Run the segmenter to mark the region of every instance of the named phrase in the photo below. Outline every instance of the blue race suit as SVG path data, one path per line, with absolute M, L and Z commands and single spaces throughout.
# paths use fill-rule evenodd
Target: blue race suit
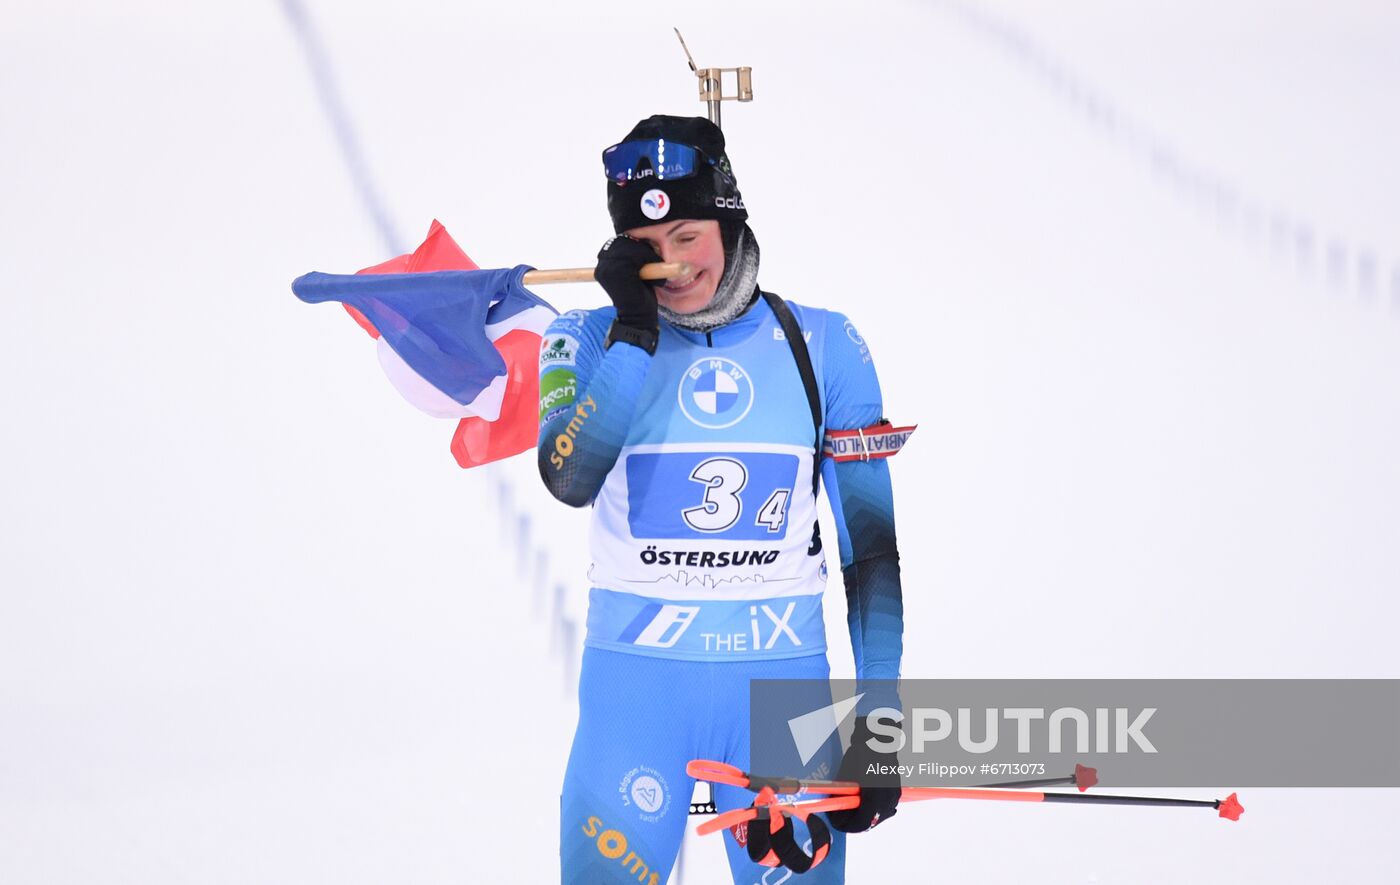
M 680 846 L 693 784 L 683 770 L 690 758 L 712 758 L 748 769 L 748 681 L 757 678 L 824 679 L 828 673 L 821 605 L 827 569 L 815 526 L 813 421 L 797 364 L 770 305 L 758 298 L 741 317 L 705 334 L 662 324 L 655 355 L 625 342 L 603 347 L 614 309 L 568 312 L 551 324 L 542 343 L 539 463 L 542 477 L 554 496 L 574 506 L 593 505 L 589 612 L 579 691 L 580 717 L 561 796 L 561 862 L 564 882 L 665 883 Z M 821 468 L 836 521 L 858 679 L 896 680 L 902 648 L 902 612 L 889 471 L 884 459 L 835 463 L 827 459 Z M 850 321 L 840 314 L 793 304 L 817 376 L 826 431 L 868 427 L 881 419 L 881 395 L 870 352 Z M 791 871 L 768 869 L 749 860 L 739 832 L 724 836 L 735 883 L 782 883 Z M 834 832 L 831 853 L 803 882 L 844 882 L 844 835 Z M 840 753 L 834 738 L 809 771 L 768 773 L 831 778 Z M 721 811 L 750 804 L 753 795 L 736 788 L 719 788 L 715 800 Z

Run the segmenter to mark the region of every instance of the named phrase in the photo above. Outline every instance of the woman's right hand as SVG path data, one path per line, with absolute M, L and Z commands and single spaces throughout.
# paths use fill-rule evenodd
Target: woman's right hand
M 658 331 L 658 311 L 656 294 L 652 284 L 639 278 L 641 269 L 646 264 L 662 261 L 660 257 L 648 243 L 621 234 L 605 243 L 599 253 L 594 275 L 617 309 L 617 324 L 653 334 Z

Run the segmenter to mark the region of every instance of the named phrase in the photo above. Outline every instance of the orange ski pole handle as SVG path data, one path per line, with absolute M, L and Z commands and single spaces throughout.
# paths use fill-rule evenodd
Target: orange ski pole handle
M 748 774 L 735 766 L 722 762 L 711 760 L 697 759 L 686 763 L 686 774 L 693 778 L 715 783 L 744 788 L 749 787 L 749 778 Z

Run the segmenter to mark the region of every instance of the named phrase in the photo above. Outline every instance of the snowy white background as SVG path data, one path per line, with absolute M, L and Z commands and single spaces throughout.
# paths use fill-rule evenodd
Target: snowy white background
M 724 108 L 731 152 L 764 254 L 763 283 L 783 295 L 851 313 L 875 352 L 891 417 L 922 428 L 894 465 L 907 599 L 906 676 L 1400 677 L 1393 635 L 1400 602 L 1400 117 L 1400 12 L 1391 2 L 1167 2 L 481 4 L 314 2 L 308 8 L 394 230 L 411 247 L 437 216 L 482 265 L 581 266 L 609 233 L 597 154 L 647 113 L 703 113 L 670 26 L 680 26 L 701 65 L 753 65 L 757 101 Z M 586 514 L 551 505 L 527 459 L 461 472 L 446 451 L 451 425 L 416 414 L 381 378 L 369 340 L 337 309 L 299 304 L 287 284 L 307 269 L 347 272 L 390 256 L 356 193 L 282 4 L 0 2 L 0 249 L 6 342 L 0 364 L 0 883 L 546 882 L 557 877 L 557 793 L 575 712 L 569 684 L 578 653 L 551 624 L 581 615 Z M 1252 790 L 1236 826 L 1199 812 L 924 803 L 852 844 L 851 880 L 980 882 L 1389 881 L 1397 869 L 1395 791 Z M 717 841 L 688 837 L 684 882 L 722 882 Z M 839 592 L 829 606 L 835 670 L 849 672 Z M 602 303 L 589 286 L 543 291 L 560 308 Z M 558 703 L 519 714 L 522 685 Z

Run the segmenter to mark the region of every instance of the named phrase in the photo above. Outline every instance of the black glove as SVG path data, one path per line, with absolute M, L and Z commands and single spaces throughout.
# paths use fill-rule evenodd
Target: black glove
M 772 831 L 773 818 L 765 819 L 761 818 L 748 822 L 746 833 L 746 846 L 750 859 L 765 866 L 783 866 L 799 874 L 804 873 L 821 863 L 828 855 L 831 843 L 830 831 L 819 814 L 808 815 L 805 821 L 812 847 L 811 855 L 798 844 L 794 824 L 789 815 L 777 814 L 777 819 L 781 825 L 777 832 Z
M 866 741 L 872 736 L 864 716 L 858 716 L 851 743 L 841 762 L 837 779 L 861 783 L 860 805 L 853 809 L 828 812 L 827 816 L 832 828 L 849 833 L 863 832 L 895 816 L 902 789 L 898 773 L 869 775 L 870 766 L 882 764 L 888 766 L 898 764 L 895 754 L 878 752 L 868 747 Z
M 640 279 L 640 270 L 643 265 L 661 261 L 660 257 L 648 243 L 622 235 L 609 240 L 600 250 L 595 271 L 595 279 L 605 290 L 617 310 L 616 324 L 655 335 L 658 330 L 658 310 L 656 293 L 652 285 Z

